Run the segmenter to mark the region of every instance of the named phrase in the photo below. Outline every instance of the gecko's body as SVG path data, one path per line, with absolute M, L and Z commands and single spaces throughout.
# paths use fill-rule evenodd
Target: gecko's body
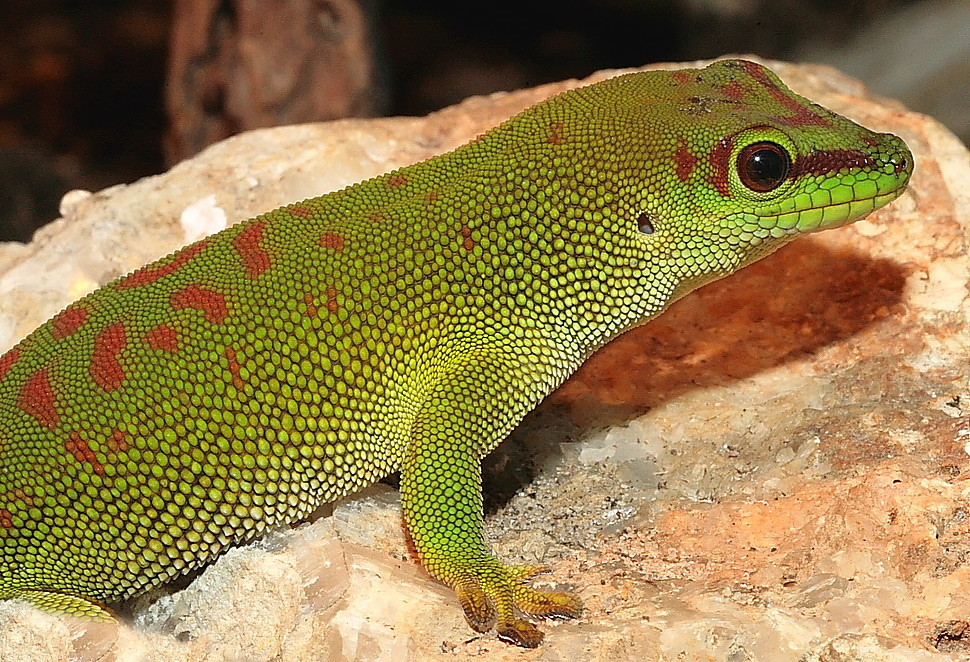
M 542 634 L 518 615 L 577 616 L 580 602 L 571 594 L 534 591 L 522 582 L 538 568 L 512 568 L 491 557 L 482 536 L 480 461 L 524 415 L 606 341 L 660 313 L 675 299 L 766 254 L 799 235 L 856 220 L 900 195 L 911 173 L 912 157 L 898 137 L 871 132 L 791 93 L 765 68 L 743 61 L 725 61 L 700 70 L 632 74 L 559 95 L 449 154 L 251 219 L 117 280 L 71 305 L 0 358 L 0 598 L 22 598 L 49 610 L 105 618 L 104 604 L 127 599 L 210 561 L 225 550 L 399 470 L 406 525 L 424 567 L 456 590 L 471 625 L 522 645 L 536 645 Z

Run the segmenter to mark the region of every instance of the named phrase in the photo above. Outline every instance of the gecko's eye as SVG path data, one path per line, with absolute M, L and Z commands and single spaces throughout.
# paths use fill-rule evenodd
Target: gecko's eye
M 787 151 L 778 144 L 770 142 L 758 142 L 747 146 L 739 153 L 737 161 L 737 171 L 740 179 L 744 186 L 753 191 L 761 193 L 772 191 L 783 183 L 788 177 L 791 166 L 791 159 Z

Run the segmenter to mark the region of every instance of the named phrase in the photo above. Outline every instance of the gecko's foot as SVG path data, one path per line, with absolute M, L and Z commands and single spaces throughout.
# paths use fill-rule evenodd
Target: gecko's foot
M 495 626 L 499 638 L 508 643 L 527 648 L 534 648 L 543 640 L 543 633 L 531 623 L 516 616 L 517 612 L 536 617 L 565 619 L 578 617 L 582 611 L 582 602 L 574 593 L 543 591 L 531 588 L 524 583 L 533 576 L 548 571 L 547 566 L 508 566 L 494 559 L 489 559 L 465 566 L 458 573 L 460 577 L 454 586 L 467 620 L 473 629 L 479 632 L 486 632 Z

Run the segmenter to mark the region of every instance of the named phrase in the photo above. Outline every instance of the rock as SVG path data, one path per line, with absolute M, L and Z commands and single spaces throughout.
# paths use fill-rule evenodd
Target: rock
M 966 477 L 970 466 L 970 387 L 968 367 L 970 160 L 964 147 L 934 121 L 867 94 L 860 84 L 830 69 L 770 63 L 797 91 L 870 127 L 903 135 L 917 157 L 912 187 L 899 201 L 860 223 L 800 240 L 730 278 L 705 287 L 650 324 L 613 342 L 535 411 L 488 463 L 491 543 L 508 560 L 551 563 L 555 571 L 539 583 L 578 589 L 588 609 L 579 621 L 545 625 L 548 640 L 529 657 L 538 660 L 957 660 L 970 651 L 966 614 L 970 612 L 970 515 Z M 453 595 L 416 567 L 401 532 L 396 493 L 381 486 L 339 505 L 328 515 L 226 554 L 181 591 L 129 605 L 135 616 L 126 623 L 95 626 L 43 614 L 17 603 L 0 604 L 0 660 L 339 660 L 520 659 L 524 653 L 467 629 Z M 32 245 L 0 247 L 0 345 L 9 346 L 78 295 L 181 245 L 187 238 L 180 218 L 206 224 L 239 219 L 449 150 L 541 98 L 579 83 L 569 82 L 470 100 L 423 119 L 356 120 L 255 131 L 220 143 L 163 175 L 64 201 L 64 218 L 38 233 Z M 616 75 L 602 71 L 584 83 Z

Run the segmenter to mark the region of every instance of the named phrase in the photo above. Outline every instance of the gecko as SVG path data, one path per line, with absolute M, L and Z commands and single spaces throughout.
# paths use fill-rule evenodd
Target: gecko
M 723 60 L 701 69 L 628 73 L 545 100 L 453 151 L 328 194 L 278 208 L 203 239 L 96 290 L 67 307 L 0 357 L 0 599 L 21 599 L 45 610 L 97 620 L 113 619 L 112 606 L 205 565 L 230 548 L 305 517 L 318 508 L 398 471 L 404 525 L 420 565 L 453 590 L 471 628 L 519 646 L 536 647 L 544 637 L 536 618 L 575 618 L 583 609 L 576 593 L 534 589 L 528 581 L 545 566 L 507 564 L 491 554 L 483 534 L 481 462 L 524 416 L 606 342 L 656 316 L 685 294 L 767 255 L 799 236 L 852 223 L 902 195 L 913 170 L 913 157 L 900 137 L 868 130 L 792 92 L 772 71 L 751 61 Z

